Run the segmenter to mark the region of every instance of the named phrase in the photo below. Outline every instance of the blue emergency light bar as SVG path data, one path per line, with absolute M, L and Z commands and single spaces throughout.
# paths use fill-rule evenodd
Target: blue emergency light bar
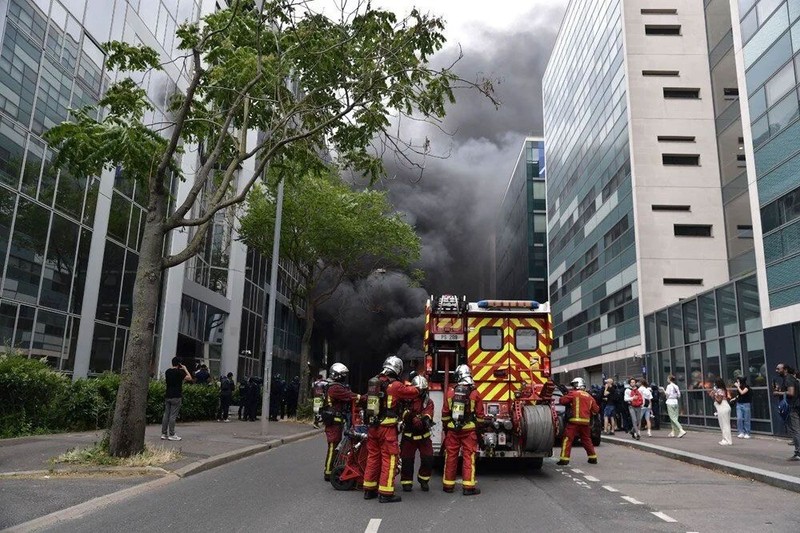
M 535 311 L 540 305 L 537 301 L 529 300 L 482 300 L 477 302 L 477 306 L 484 309 L 501 307 L 510 308 L 529 308 Z

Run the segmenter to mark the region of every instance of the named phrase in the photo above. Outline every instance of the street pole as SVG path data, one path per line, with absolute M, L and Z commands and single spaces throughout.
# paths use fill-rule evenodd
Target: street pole
M 280 255 L 280 241 L 282 217 L 282 211 L 284 192 L 284 179 L 282 175 L 278 185 L 276 203 L 276 214 L 273 241 L 272 259 L 270 277 L 270 291 L 268 300 L 266 344 L 264 363 L 264 381 L 262 401 L 261 436 L 268 435 L 269 423 L 270 396 L 274 340 L 275 314 L 277 287 L 277 283 Z

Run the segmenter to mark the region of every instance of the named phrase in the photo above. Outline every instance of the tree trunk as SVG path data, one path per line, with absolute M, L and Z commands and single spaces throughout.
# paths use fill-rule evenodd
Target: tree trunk
M 311 340 L 314 324 L 314 317 L 315 309 L 313 303 L 306 301 L 306 315 L 305 326 L 301 342 L 300 361 L 300 388 L 299 392 L 298 403 L 301 404 L 309 398 L 311 385 L 310 378 L 310 367 L 309 367 L 311 347 Z
M 167 191 L 151 191 L 133 292 L 132 318 L 127 349 L 123 364 L 120 384 L 116 399 L 115 410 L 111 428 L 109 454 L 118 457 L 127 457 L 144 450 L 149 371 L 153 350 L 153 342 L 162 276 L 162 259 L 164 236 L 164 223 L 168 202 Z

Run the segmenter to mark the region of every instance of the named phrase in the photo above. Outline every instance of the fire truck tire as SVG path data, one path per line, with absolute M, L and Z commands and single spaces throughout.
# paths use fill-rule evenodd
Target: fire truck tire
M 335 490 L 346 491 L 353 490 L 356 485 L 356 479 L 351 479 L 343 481 L 340 478 L 340 477 L 344 470 L 344 465 L 342 465 L 334 468 L 331 473 L 331 483 Z
M 529 458 L 529 465 L 532 470 L 541 470 L 543 466 L 544 462 L 544 458 L 542 457 L 537 457 L 533 458 Z
M 524 436 L 524 451 L 531 452 L 551 452 L 553 445 L 553 440 L 554 430 L 550 405 L 529 405 L 523 407 L 522 418 L 522 432 Z

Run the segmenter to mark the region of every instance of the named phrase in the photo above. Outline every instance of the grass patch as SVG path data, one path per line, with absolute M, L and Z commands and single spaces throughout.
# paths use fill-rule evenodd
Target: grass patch
M 160 446 L 146 447 L 143 452 L 127 458 L 118 458 L 109 455 L 106 448 L 99 443 L 86 448 L 78 448 L 72 449 L 54 459 L 53 464 L 68 464 L 86 466 L 144 467 L 151 466 L 160 466 L 177 460 L 182 457 L 179 451 L 174 449 Z

